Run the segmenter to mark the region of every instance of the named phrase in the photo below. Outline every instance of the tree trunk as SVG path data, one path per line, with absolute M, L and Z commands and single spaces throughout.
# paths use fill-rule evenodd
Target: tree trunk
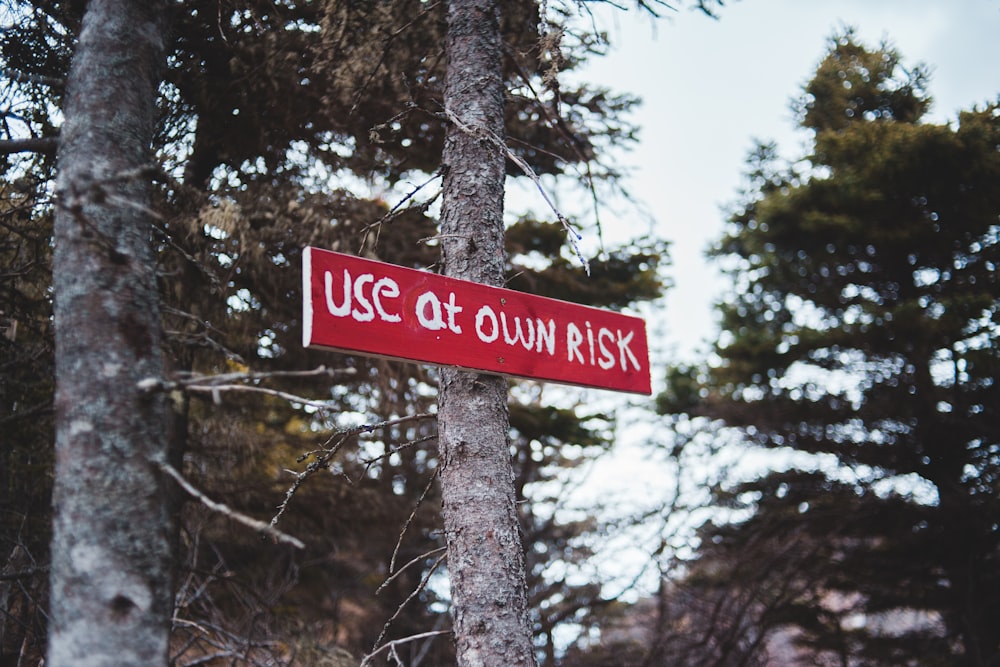
M 441 371 L 439 402 L 439 439 L 444 520 L 448 543 L 448 563 L 458 664 L 463 667 L 504 665 L 510 667 L 535 664 L 527 610 L 524 559 L 515 505 L 514 480 L 508 436 L 507 382 L 503 377 L 448 368 Z M 503 285 L 505 260 L 503 214 L 505 157 L 488 137 L 501 140 L 504 135 L 502 59 L 498 4 L 496 0 L 451 0 L 448 10 L 447 67 L 445 105 L 453 120 L 449 128 L 443 153 L 444 187 L 441 228 L 443 269 L 447 275 L 495 286 Z
M 56 346 L 56 459 L 48 666 L 163 665 L 167 662 L 172 593 L 170 566 L 171 521 L 165 480 L 159 475 L 155 463 L 165 460 L 166 430 L 163 396 L 139 390 L 140 379 L 162 377 L 161 339 L 154 255 L 150 243 L 150 180 L 143 168 L 150 163 L 156 96 L 165 57 L 165 5 L 162 1 L 90 0 L 70 73 L 58 161 L 54 262 Z

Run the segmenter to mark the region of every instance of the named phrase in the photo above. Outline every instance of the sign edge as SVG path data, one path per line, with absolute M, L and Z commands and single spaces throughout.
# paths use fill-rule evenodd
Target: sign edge
M 307 348 L 311 347 L 313 323 L 312 280 L 312 246 L 308 246 L 303 250 L 302 263 L 302 292 L 303 306 L 302 315 L 303 319 L 302 324 L 302 339 L 303 347 Z

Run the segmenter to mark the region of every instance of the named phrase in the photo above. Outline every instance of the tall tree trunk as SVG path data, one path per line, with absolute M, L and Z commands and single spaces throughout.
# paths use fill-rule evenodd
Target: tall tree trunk
M 439 402 L 439 439 L 444 520 L 448 543 L 448 558 L 458 663 L 462 667 L 503 665 L 510 667 L 535 664 L 527 611 L 524 558 L 515 505 L 514 481 L 508 437 L 507 383 L 503 377 L 443 368 L 441 375 Z M 444 271 L 447 275 L 496 286 L 503 285 L 505 260 L 503 216 L 505 157 L 487 137 L 504 137 L 502 58 L 498 0 L 451 0 L 448 10 L 447 67 L 445 105 L 453 120 L 447 134 L 443 157 L 444 183 L 441 230 Z
M 140 391 L 140 379 L 162 377 L 161 339 L 154 255 L 150 243 L 150 177 L 141 173 L 149 163 L 157 92 L 165 56 L 165 3 L 161 1 L 90 0 L 69 78 L 58 166 L 54 261 L 56 345 L 56 469 L 51 584 L 51 612 L 47 666 L 166 665 L 172 597 L 170 566 L 171 525 L 166 484 L 155 465 L 166 458 L 166 426 L 162 395 Z

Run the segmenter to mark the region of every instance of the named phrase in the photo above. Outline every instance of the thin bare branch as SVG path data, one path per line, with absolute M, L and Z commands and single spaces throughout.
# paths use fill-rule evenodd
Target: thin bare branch
M 431 198 L 412 206 L 404 206 L 424 188 L 442 176 L 439 170 L 425 181 L 412 189 L 383 216 L 378 220 L 365 226 L 361 231 L 362 235 L 361 247 L 358 254 L 363 251 L 373 230 L 375 230 L 375 240 L 373 245 L 377 246 L 383 224 L 389 223 L 397 216 L 408 210 L 426 211 L 430 206 L 440 195 L 440 191 Z
M 590 160 L 580 146 L 580 142 L 568 127 L 566 121 L 558 110 L 558 97 L 554 109 L 544 102 L 532 82 L 530 77 L 521 66 L 516 54 L 508 47 L 506 51 L 518 75 L 536 102 L 545 117 L 547 122 L 564 140 L 573 152 L 579 163 L 583 165 L 583 172 L 582 176 L 590 195 L 594 214 L 599 246 L 604 253 L 604 240 L 603 227 L 600 215 L 600 204 L 596 188 L 595 180 Z M 564 159 L 560 155 L 547 151 L 542 151 L 560 159 Z M 513 139 L 511 141 L 530 146 L 524 142 Z M 535 146 L 531 146 L 534 150 L 542 150 Z M 541 22 L 542 26 L 547 23 L 547 19 Z
M 277 512 L 270 521 L 270 526 L 276 526 L 286 510 L 292 498 L 304 482 L 311 476 L 321 470 L 328 469 L 330 459 L 337 453 L 347 440 L 347 436 L 337 433 L 328 440 L 326 444 L 328 444 L 338 437 L 336 444 L 331 447 L 320 450 L 322 453 L 301 472 L 288 471 L 296 475 L 291 486 L 286 490 L 284 498 L 277 508 Z M 314 453 L 310 452 L 306 457 Z
M 406 640 L 397 640 L 391 641 L 381 647 L 379 646 L 387 633 L 392 623 L 402 612 L 408 603 L 421 593 L 428 583 L 430 578 L 447 556 L 447 554 L 441 554 L 436 560 L 419 584 L 403 602 L 399 606 L 396 611 L 386 622 L 380 634 L 373 647 L 372 653 L 365 657 L 361 664 L 361 667 L 369 663 L 371 658 L 387 647 L 391 647 L 394 643 L 403 642 Z M 414 636 L 413 638 L 421 638 L 427 634 Z
M 376 594 L 380 593 L 384 588 L 410 567 L 429 557 L 439 554 L 447 550 L 447 546 L 443 546 L 422 554 L 416 557 L 391 574 L 379 587 L 376 591 Z
M 292 403 L 322 409 L 329 409 L 330 405 L 329 401 L 312 399 L 283 391 L 249 384 L 235 384 L 239 382 L 253 382 L 274 378 L 296 378 L 326 376 L 334 378 L 340 375 L 352 375 L 356 372 L 353 368 L 339 369 L 329 369 L 323 365 L 315 369 L 303 371 L 280 371 L 263 373 L 246 372 L 216 375 L 212 376 L 194 375 L 174 381 L 167 381 L 155 378 L 143 378 L 138 384 L 139 389 L 149 392 L 154 391 L 169 391 L 180 389 L 190 393 L 211 393 L 214 403 L 220 403 L 222 392 L 244 392 L 257 393 L 277 397 Z
M 451 634 L 452 630 L 442 630 L 440 631 L 430 631 L 391 641 L 366 656 L 360 664 L 360 667 L 366 667 L 376 655 L 384 651 L 394 652 L 396 647 L 403 644 L 424 639 L 431 638 L 443 635 Z
M 351 428 L 338 431 L 331 435 L 320 448 L 305 453 L 298 458 L 299 464 L 312 456 L 316 458 L 302 472 L 288 471 L 295 475 L 295 479 L 285 494 L 285 498 L 277 508 L 277 512 L 270 522 L 271 526 L 275 526 L 286 510 L 289 503 L 296 492 L 308 478 L 319 471 L 328 469 L 330 461 L 350 438 L 365 433 L 370 433 L 377 430 L 410 422 L 435 417 L 433 413 L 420 413 L 372 424 L 366 424 Z
M 589 277 L 590 269 L 589 262 L 583 256 L 578 244 L 582 237 L 572 226 L 570 222 L 553 202 L 543 186 L 539 177 L 529 165 L 512 151 L 496 134 L 481 126 L 470 126 L 463 122 L 454 112 L 446 108 L 443 113 L 446 118 L 462 131 L 472 136 L 486 140 L 499 150 L 521 170 L 535 185 L 544 200 L 556 217 L 567 234 L 572 250 Z
M 431 490 L 439 472 L 436 469 L 427 484 L 399 534 L 390 562 L 389 570 L 391 575 L 376 591 L 376 595 L 391 581 L 396 577 L 398 573 L 404 570 L 417 560 L 424 558 L 441 550 L 435 550 L 427 554 L 422 555 L 406 564 L 399 571 L 395 571 L 396 564 L 396 560 L 403 538 L 417 511 Z
M 363 459 L 358 462 L 365 465 L 365 472 L 367 472 L 374 463 L 385 459 L 399 452 L 409 448 L 437 438 L 436 434 L 421 437 L 417 439 L 404 443 L 393 448 L 381 455 L 366 459 Z
M 193 393 L 206 393 L 211 394 L 215 403 L 221 403 L 220 395 L 224 392 L 241 392 L 256 393 L 280 398 L 289 402 L 321 409 L 330 409 L 330 401 L 310 399 L 287 392 L 258 386 L 238 384 L 213 384 L 206 385 L 190 384 L 185 387 L 186 391 Z
M 199 501 L 209 509 L 221 514 L 242 525 L 267 535 L 276 541 L 291 545 L 300 549 L 305 548 L 305 544 L 296 538 L 281 531 L 268 524 L 238 512 L 223 503 L 219 503 L 212 500 L 186 480 L 173 466 L 165 462 L 158 462 L 158 467 L 172 478 L 190 495 Z

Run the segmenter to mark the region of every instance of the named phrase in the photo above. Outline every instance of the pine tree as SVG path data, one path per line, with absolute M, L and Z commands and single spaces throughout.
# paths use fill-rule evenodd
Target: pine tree
M 752 635 L 790 627 L 815 658 L 838 664 L 988 665 L 1000 657 L 1000 502 L 1000 420 L 996 411 L 1000 357 L 1000 285 L 996 271 L 1000 250 L 1000 105 L 962 112 L 955 123 L 931 124 L 922 119 L 930 104 L 922 68 L 906 69 L 892 47 L 866 48 L 850 32 L 836 37 L 799 103 L 801 126 L 813 131 L 813 150 L 804 163 L 778 169 L 773 147 L 764 146 L 752 156 L 748 200 L 734 216 L 715 253 L 733 279 L 733 293 L 722 309 L 723 336 L 699 393 L 682 390 L 691 413 L 714 417 L 742 430 L 748 445 L 773 449 L 788 468 L 720 491 L 719 502 L 750 518 L 703 529 L 703 547 L 690 582 L 715 597 L 713 618 L 747 615 L 755 621 L 728 644 L 732 661 L 741 645 L 757 652 L 764 646 Z

